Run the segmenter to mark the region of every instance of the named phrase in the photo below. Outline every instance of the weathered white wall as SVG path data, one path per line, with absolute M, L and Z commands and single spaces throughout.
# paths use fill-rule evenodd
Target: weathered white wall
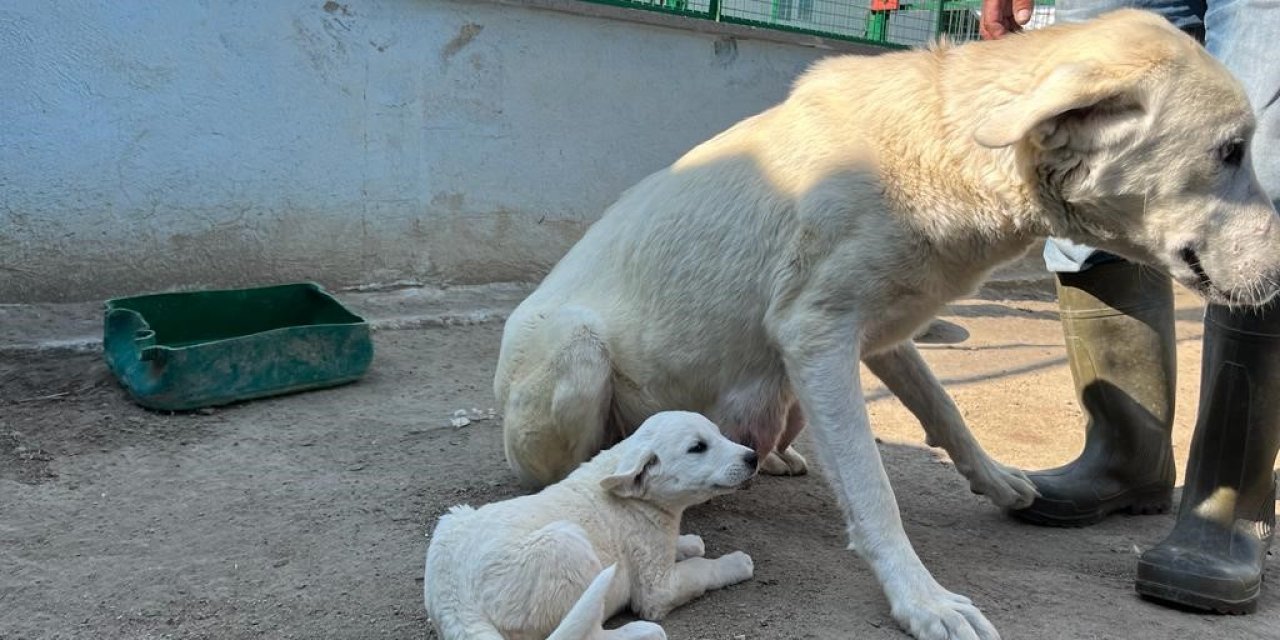
M 821 51 L 486 3 L 437 0 L 118 1 L 0 0 L 0 302 L 79 300 L 173 287 L 218 286 L 311 279 L 333 286 L 408 281 L 436 284 L 538 279 L 622 190 L 734 121 L 781 100 L 793 78 Z

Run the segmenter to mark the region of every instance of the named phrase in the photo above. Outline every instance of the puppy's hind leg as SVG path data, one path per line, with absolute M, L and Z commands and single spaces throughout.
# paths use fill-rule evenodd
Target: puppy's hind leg
M 504 409 L 504 438 L 507 461 L 525 485 L 540 487 L 559 481 L 602 448 L 612 397 L 612 368 L 605 339 L 603 322 L 592 310 L 570 305 L 548 314 L 523 339 L 521 372 L 513 377 Z
M 701 557 L 705 555 L 705 548 L 704 541 L 697 535 L 687 534 L 685 535 L 680 535 L 677 540 L 677 560 L 682 560 L 694 557 Z
M 617 575 L 618 565 L 603 566 L 585 531 L 577 524 L 566 521 L 555 521 L 532 533 L 517 546 L 512 547 L 489 574 L 491 582 L 482 593 L 491 604 L 490 617 L 503 628 L 524 630 L 526 637 L 534 635 L 552 640 L 592 640 L 612 637 L 601 626 L 625 601 L 625 591 L 620 592 Z M 637 633 L 634 637 L 646 637 Z
M 602 624 L 613 612 L 609 596 L 616 590 L 615 580 L 618 565 L 610 565 L 596 575 L 547 640 L 667 640 L 667 636 L 661 626 L 648 621 L 636 621 L 612 630 L 603 629 Z M 581 528 L 574 524 L 562 521 L 550 524 L 532 536 L 533 543 L 524 551 L 531 552 L 543 562 L 534 561 L 530 568 L 538 572 L 544 580 L 550 579 L 562 584 L 544 584 L 552 593 L 583 578 L 581 569 L 599 566 L 599 560 Z M 556 571 L 564 572 L 557 576 Z

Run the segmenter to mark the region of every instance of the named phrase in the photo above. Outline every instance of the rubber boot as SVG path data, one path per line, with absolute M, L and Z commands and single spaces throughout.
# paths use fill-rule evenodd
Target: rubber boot
M 1093 524 L 1118 511 L 1145 515 L 1169 511 L 1175 474 L 1171 440 L 1176 375 L 1172 285 L 1168 277 L 1128 262 L 1107 262 L 1075 274 L 1058 274 L 1058 297 L 1068 356 L 1079 402 L 1087 417 L 1085 447 L 1077 459 L 1062 467 L 1027 474 L 1041 494 L 1028 508 L 1009 512 L 1016 517 L 1035 524 L 1051 526 L 1082 526 Z
M 1140 556 L 1136 586 L 1140 594 L 1172 603 L 1224 613 L 1250 613 L 1255 610 L 1260 589 L 1263 563 L 1272 539 L 1275 522 L 1275 477 L 1273 471 L 1280 439 L 1280 309 L 1273 307 L 1264 312 L 1232 311 L 1224 307 L 1209 306 L 1205 319 L 1200 406 L 1176 525 L 1167 539 Z

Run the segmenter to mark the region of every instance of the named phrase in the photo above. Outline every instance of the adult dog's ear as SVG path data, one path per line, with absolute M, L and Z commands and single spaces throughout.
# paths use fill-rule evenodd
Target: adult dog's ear
M 638 446 L 625 452 L 612 475 L 607 476 L 600 481 L 602 487 L 620 497 L 629 498 L 643 496 L 652 468 L 660 462 L 657 454 L 647 447 Z
M 1136 89 L 1138 76 L 1132 69 L 1124 69 L 1120 74 L 1100 64 L 1082 63 L 1071 63 L 1058 66 L 1027 92 L 1017 96 L 1004 105 L 993 110 L 974 132 L 974 140 L 983 147 L 992 148 L 1008 147 L 1026 138 L 1039 127 L 1073 112 L 1096 108 L 1110 112 L 1121 110 L 1140 110 Z

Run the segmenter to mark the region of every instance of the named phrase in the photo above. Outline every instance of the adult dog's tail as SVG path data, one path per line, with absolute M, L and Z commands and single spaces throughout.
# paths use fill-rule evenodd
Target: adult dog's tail
M 606 615 L 605 607 L 608 591 L 616 574 L 617 565 L 613 564 L 606 568 L 598 574 L 547 640 L 589 640 L 600 632 Z

